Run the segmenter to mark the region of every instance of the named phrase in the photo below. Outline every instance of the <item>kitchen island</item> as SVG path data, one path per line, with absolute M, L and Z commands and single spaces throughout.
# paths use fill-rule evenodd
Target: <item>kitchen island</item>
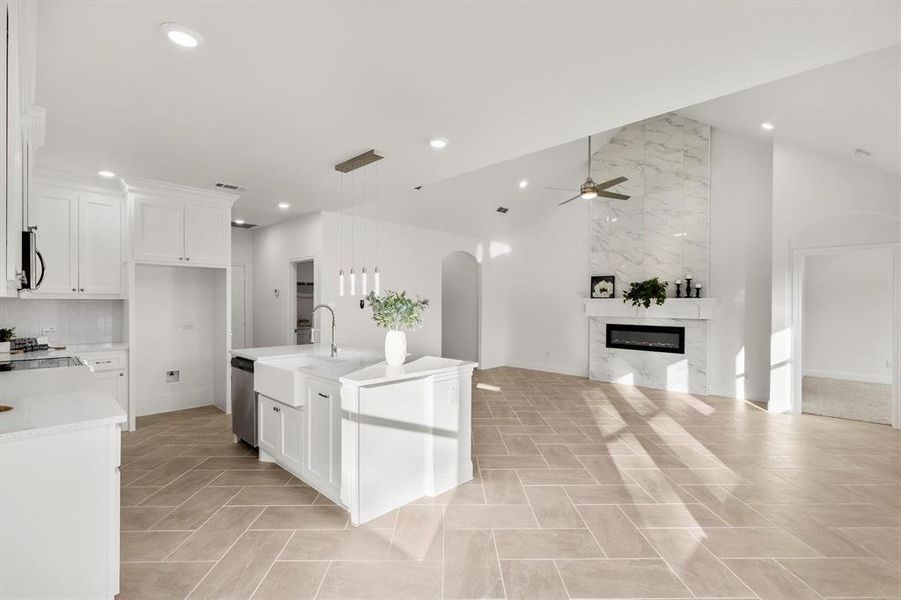
M 111 598 L 119 592 L 119 497 L 120 427 L 126 420 L 125 412 L 85 366 L 32 369 L 0 373 L 0 404 L 9 409 L 0 413 L 0 598 Z
M 472 479 L 471 441 L 471 379 L 476 363 L 430 356 L 412 356 L 404 365 L 393 367 L 384 363 L 382 353 L 363 349 L 343 349 L 333 358 L 327 345 L 309 345 L 292 347 L 234 350 L 233 355 L 254 360 L 254 388 L 258 395 L 260 460 L 275 462 L 349 511 L 353 525 L 360 525 L 423 496 L 436 496 Z

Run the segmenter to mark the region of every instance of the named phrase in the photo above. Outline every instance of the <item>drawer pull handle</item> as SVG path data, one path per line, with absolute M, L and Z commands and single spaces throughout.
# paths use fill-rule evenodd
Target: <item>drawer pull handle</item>
M 99 360 L 94 362 L 96 363 L 94 364 L 109 364 L 113 361 L 111 360 Z
M 320 397 L 328 399 L 329 397 L 329 396 L 320 392 L 318 394 Z
M 280 408 L 278 407 L 273 407 L 273 411 L 277 413 L 280 412 Z

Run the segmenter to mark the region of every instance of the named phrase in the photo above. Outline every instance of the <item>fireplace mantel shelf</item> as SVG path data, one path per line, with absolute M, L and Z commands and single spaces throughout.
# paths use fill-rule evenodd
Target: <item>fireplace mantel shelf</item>
M 710 320 L 714 318 L 714 309 L 718 302 L 718 298 L 668 298 L 662 307 L 652 304 L 649 309 L 637 308 L 628 303 L 624 303 L 622 298 L 612 298 L 608 299 L 585 299 L 585 314 L 589 317 L 603 317 L 640 319 L 651 318 L 694 320 Z

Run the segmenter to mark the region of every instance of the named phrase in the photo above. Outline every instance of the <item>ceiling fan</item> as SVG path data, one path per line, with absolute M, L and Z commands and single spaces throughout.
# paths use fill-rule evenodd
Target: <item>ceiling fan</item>
M 588 136 L 588 177 L 581 186 L 577 195 L 564 201 L 559 204 L 561 206 L 579 198 L 589 200 L 599 197 L 609 198 L 623 200 L 628 200 L 630 196 L 605 190 L 629 180 L 625 177 L 620 177 L 601 183 L 595 183 L 591 176 L 591 136 Z M 574 191 L 568 188 L 557 188 L 549 187 L 547 189 Z

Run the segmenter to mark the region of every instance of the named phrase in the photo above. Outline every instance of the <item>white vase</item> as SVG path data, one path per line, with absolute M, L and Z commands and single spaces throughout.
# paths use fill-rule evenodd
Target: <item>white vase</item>
M 385 342 L 385 358 L 388 365 L 397 366 L 404 364 L 407 352 L 407 348 L 406 335 L 404 331 L 389 330 L 386 335 Z

